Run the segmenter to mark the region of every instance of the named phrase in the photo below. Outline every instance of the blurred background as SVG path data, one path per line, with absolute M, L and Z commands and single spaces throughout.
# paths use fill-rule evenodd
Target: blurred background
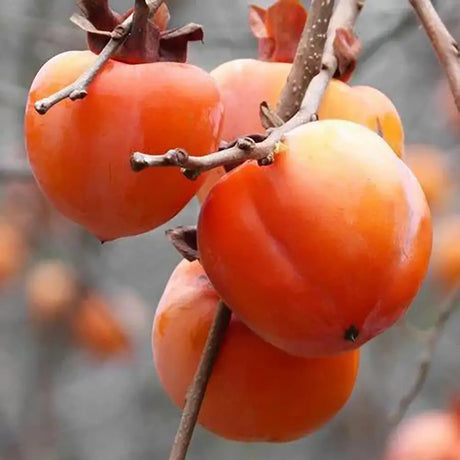
M 163 227 L 145 235 L 100 245 L 95 239 L 53 212 L 29 179 L 0 173 L 0 460 L 142 460 L 167 458 L 180 414 L 162 390 L 153 369 L 150 336 L 153 314 L 167 279 L 180 258 L 166 239 Z M 460 120 L 455 118 L 451 101 L 430 43 L 412 15 L 408 2 L 399 0 L 367 1 L 356 30 L 363 45 L 362 59 L 352 83 L 371 85 L 383 91 L 393 100 L 403 120 L 408 144 L 419 144 L 407 152 L 422 152 L 413 168 L 428 176 L 426 193 L 432 195 L 433 213 L 438 224 L 460 209 L 455 174 L 460 136 Z M 388 433 L 387 417 L 414 379 L 423 346 L 423 333 L 434 321 L 446 291 L 429 276 L 405 323 L 379 337 L 363 348 L 358 385 L 344 410 L 325 428 L 305 439 L 285 445 L 247 445 L 220 440 L 197 427 L 188 459 L 233 459 L 379 459 Z M 0 171 L 24 159 L 22 123 L 28 88 L 41 65 L 58 52 L 86 47 L 84 35 L 67 21 L 76 8 L 72 0 L 17 0 L 3 3 L 0 15 Z M 204 24 L 206 43 L 190 45 L 190 61 L 209 70 L 229 59 L 256 56 L 257 45 L 247 26 L 247 0 L 169 0 L 174 27 L 191 21 Z M 460 314 L 450 319 L 435 354 L 427 383 L 408 414 L 445 407 L 460 386 Z M 81 275 L 89 282 L 90 290 L 68 328 L 48 325 L 60 314 L 59 305 L 72 296 L 73 278 Z M 438 10 L 455 38 L 460 39 L 460 6 L 458 0 L 437 1 Z M 195 200 L 169 226 L 194 224 L 199 209 Z M 113 0 L 114 9 L 125 10 L 131 5 L 128 0 Z M 261 0 L 259 4 L 266 7 L 272 2 Z

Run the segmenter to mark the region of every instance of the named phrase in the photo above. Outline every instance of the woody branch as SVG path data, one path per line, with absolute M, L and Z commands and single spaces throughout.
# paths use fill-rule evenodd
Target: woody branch
M 239 139 L 229 148 L 200 157 L 192 156 L 182 149 L 173 149 L 162 155 L 152 155 L 139 152 L 134 153 L 131 158 L 131 168 L 137 172 L 150 167 L 178 167 L 183 168 L 189 177 L 196 177 L 198 173 L 221 166 L 245 161 L 250 159 L 257 160 L 262 164 L 269 163 L 276 151 L 277 146 L 288 132 L 299 126 L 317 119 L 316 113 L 327 86 L 337 70 L 338 66 L 338 60 L 334 50 L 334 41 L 338 28 L 352 28 L 364 4 L 364 0 L 340 0 L 331 18 L 333 2 L 324 0 L 315 0 L 311 7 L 309 20 L 302 37 L 294 65 L 288 78 L 286 86 L 283 92 L 294 107 L 301 107 L 294 116 L 284 124 L 271 130 L 265 139 L 259 143 L 248 137 Z M 305 74 L 309 77 L 312 68 L 306 68 L 311 59 L 309 52 L 319 53 L 322 57 L 320 69 L 312 79 L 303 95 L 302 89 L 293 91 L 303 80 L 295 75 Z M 280 105 L 281 111 L 277 114 L 281 117 L 292 110 L 284 103 Z M 309 41 L 313 40 L 322 45 L 314 46 L 304 46 L 307 36 Z M 327 28 L 327 36 L 323 34 Z

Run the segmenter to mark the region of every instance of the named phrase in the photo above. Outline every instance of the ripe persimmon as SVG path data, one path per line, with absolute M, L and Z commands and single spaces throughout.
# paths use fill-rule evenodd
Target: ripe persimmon
M 117 354 L 126 353 L 131 350 L 131 345 L 128 337 L 122 326 L 115 316 L 111 313 L 108 301 L 104 296 L 95 292 L 89 292 L 78 307 L 73 317 L 72 324 L 72 329 L 76 343 L 94 355 L 99 358 L 106 358 Z
M 35 78 L 30 89 L 25 116 L 25 132 L 27 152 L 35 177 L 43 191 L 62 214 L 85 227 L 103 241 L 146 232 L 166 222 L 179 212 L 195 194 L 204 179 L 190 181 L 176 168 L 149 169 L 139 174 L 132 172 L 129 166 L 131 154 L 137 150 L 153 154 L 162 154 L 172 148 L 181 147 L 197 155 L 203 155 L 217 149 L 223 109 L 218 90 L 210 75 L 200 68 L 182 62 L 185 58 L 184 44 L 189 37 L 178 37 L 178 30 L 166 51 L 161 48 L 169 35 L 149 37 L 153 40 L 160 40 L 158 51 L 139 63 L 140 48 L 133 51 L 127 40 L 122 60 L 115 58 L 109 61 L 91 84 L 88 95 L 85 99 L 76 101 L 64 100 L 50 109 L 46 115 L 39 115 L 33 107 L 36 102 L 60 90 L 73 82 L 93 65 L 98 56 L 90 51 L 69 51 L 54 57 L 44 65 Z M 194 33 L 194 40 L 203 35 Z
M 406 147 L 406 154 L 405 161 L 417 178 L 421 185 L 431 209 L 434 210 L 441 208 L 448 203 L 451 196 L 452 187 L 452 183 L 449 170 L 449 165 L 446 156 L 437 148 L 433 146 L 418 144 L 414 144 Z
M 383 460 L 460 460 L 460 414 L 438 411 L 432 412 L 422 413 L 402 422 L 392 434 L 389 440 Z
M 26 292 L 28 305 L 30 314 L 33 320 L 42 323 L 46 323 L 55 321 L 67 315 L 78 298 L 78 288 L 77 277 L 73 269 L 64 262 L 57 260 L 40 261 L 31 271 L 26 280 Z
M 23 267 L 26 261 L 28 250 L 26 240 L 23 234 L 19 228 L 5 221 L 0 221 L 0 286 L 2 285 L 10 279 L 18 275 Z
M 233 315 L 208 385 L 198 419 L 199 423 L 212 432 L 228 439 L 250 442 L 285 442 L 297 439 L 321 427 L 339 411 L 348 399 L 354 386 L 359 362 L 359 350 L 328 357 L 302 358 L 289 355 L 265 342 L 249 330 L 237 317 Z M 196 370 L 216 308 L 219 298 L 198 262 L 182 261 L 174 271 L 166 287 L 155 315 L 152 338 L 154 361 L 159 378 L 171 399 L 180 407 L 184 406 L 186 392 Z
M 432 227 L 430 212 L 420 185 L 409 169 L 377 134 L 355 123 L 339 120 L 324 120 L 301 126 L 287 134 L 272 165 L 260 168 L 255 161 L 249 161 L 228 173 L 213 187 L 201 209 L 198 226 L 198 243 L 201 262 L 212 283 L 223 299 L 252 330 L 266 341 L 292 354 L 303 356 L 341 352 L 358 347 L 392 325 L 406 310 L 416 294 L 425 275 L 431 251 Z
M 264 100 L 272 109 L 276 106 L 282 90 L 290 71 L 295 52 L 288 51 L 296 48 L 301 33 L 290 33 L 283 37 L 286 28 L 279 28 L 275 34 L 269 24 L 284 19 L 283 14 L 299 24 L 304 23 L 306 16 L 299 11 L 297 1 L 276 2 L 278 19 L 270 18 L 270 9 L 263 14 L 256 9 L 251 10 L 251 25 L 254 34 L 259 40 L 259 59 L 239 59 L 227 62 L 219 66 L 211 72 L 222 95 L 225 111 L 222 133 L 222 140 L 229 141 L 248 134 L 259 133 L 264 131 L 260 118 L 260 105 Z M 390 99 L 376 88 L 365 86 L 350 86 L 342 81 L 334 79 L 329 83 L 318 112 L 319 119 L 339 119 L 353 121 L 381 134 L 399 157 L 403 157 L 404 145 L 404 132 L 400 116 Z M 207 178 L 205 184 L 198 194 L 199 201 L 203 202 L 208 192 L 224 173 L 221 171 Z M 267 39 L 278 52 L 272 54 L 265 52 Z M 267 21 L 265 25 L 260 19 Z
M 434 242 L 432 262 L 432 269 L 434 277 L 441 286 L 446 289 L 450 289 L 460 285 L 460 215 L 452 215 L 441 220 L 435 228 L 434 235 Z

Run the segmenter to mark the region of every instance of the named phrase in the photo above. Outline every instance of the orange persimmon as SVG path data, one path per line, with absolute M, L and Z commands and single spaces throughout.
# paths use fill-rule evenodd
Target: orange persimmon
M 83 300 L 75 312 L 72 322 L 72 329 L 76 343 L 93 354 L 97 357 L 103 358 L 122 353 L 128 353 L 131 349 L 131 345 L 129 339 L 122 326 L 111 312 L 107 299 L 98 293 L 90 292 Z
M 341 352 L 358 347 L 392 325 L 407 309 L 424 279 L 431 251 L 432 231 L 431 216 L 421 187 L 409 169 L 377 134 L 355 123 L 339 120 L 324 120 L 301 126 L 287 134 L 272 165 L 260 168 L 255 161 L 246 162 L 223 177 L 212 189 L 202 207 L 198 225 L 198 243 L 201 262 L 212 283 L 223 299 L 252 330 L 266 341 L 292 354 L 303 356 Z
M 435 279 L 443 288 L 448 289 L 460 286 L 460 215 L 454 215 L 445 218 L 435 227 L 434 236 L 434 242 L 432 262 L 432 270 Z
M 359 362 L 359 351 L 354 351 L 329 357 L 301 358 L 289 355 L 265 342 L 249 330 L 237 317 L 233 315 L 210 379 L 198 419 L 200 424 L 216 434 L 229 439 L 250 442 L 287 442 L 301 437 L 319 428 L 332 418 L 348 400 L 354 386 Z M 183 406 L 187 389 L 196 370 L 216 308 L 219 298 L 198 262 L 182 261 L 174 271 L 167 285 L 156 312 L 153 328 L 152 341 L 155 367 L 166 392 L 179 407 Z
M 26 240 L 24 235 L 18 227 L 7 222 L 2 221 L 0 224 L 0 286 L 2 285 L 10 279 L 19 274 L 26 261 L 28 250 Z
M 26 293 L 29 312 L 33 320 L 42 323 L 52 322 L 63 317 L 69 313 L 73 305 L 77 300 L 79 292 L 77 278 L 76 274 L 72 268 L 63 262 L 58 260 L 50 260 L 40 262 L 31 270 L 26 280 Z
M 406 147 L 406 154 L 405 161 L 408 165 L 419 181 L 421 185 L 431 209 L 433 210 L 441 208 L 448 203 L 451 196 L 452 186 L 452 181 L 450 175 L 450 170 L 447 158 L 439 149 L 433 146 L 418 144 L 414 144 Z
M 154 154 L 162 154 L 172 148 L 181 147 L 199 156 L 217 149 L 223 109 L 218 90 L 211 76 L 200 68 L 185 63 L 186 41 L 202 39 L 202 30 L 177 29 L 174 34 L 163 33 L 145 16 L 145 23 L 133 25 L 137 34 L 131 34 L 114 57 L 104 67 L 90 85 L 88 96 L 79 101 L 63 100 L 44 115 L 37 114 L 34 104 L 64 88 L 93 66 L 98 56 L 90 51 L 69 51 L 54 57 L 44 65 L 35 78 L 30 89 L 25 116 L 25 133 L 27 153 L 37 182 L 53 204 L 64 215 L 88 229 L 102 241 L 146 232 L 166 222 L 179 212 L 196 193 L 205 177 L 193 182 L 184 177 L 178 168 L 150 169 L 137 174 L 130 170 L 130 156 L 136 150 Z M 96 49 L 108 37 L 89 33 L 90 49 Z M 84 1 L 86 9 L 97 8 L 98 2 Z M 118 18 L 109 12 L 109 19 L 113 22 Z M 161 27 L 165 27 L 162 15 Z M 142 12 L 134 17 L 141 18 Z
M 460 414 L 448 412 L 437 411 L 420 414 L 402 422 L 392 434 L 389 440 L 383 460 L 460 460 Z
M 252 29 L 255 36 L 260 39 L 267 37 L 259 46 L 259 59 L 239 59 L 227 62 L 219 66 L 211 72 L 222 95 L 225 111 L 222 133 L 222 139 L 227 142 L 244 135 L 264 132 L 260 117 L 260 105 L 264 100 L 270 107 L 275 108 L 291 68 L 291 63 L 295 55 L 287 44 L 297 46 L 301 33 L 293 33 L 283 38 L 279 29 L 275 34 L 268 21 L 270 9 L 264 14 L 259 14 L 255 8 L 250 15 Z M 395 107 L 389 98 L 377 89 L 365 86 L 350 87 L 347 83 L 334 79 L 330 83 L 321 103 L 318 113 L 320 119 L 340 119 L 352 121 L 361 124 L 378 133 L 386 140 L 399 157 L 403 157 L 404 145 L 404 131 L 400 117 Z M 287 17 L 297 18 L 298 25 L 307 17 L 302 16 L 298 8 L 298 2 L 282 2 L 278 7 Z M 198 198 L 202 203 L 208 192 L 224 173 L 222 169 L 207 178 L 205 184 L 198 194 Z M 264 52 L 267 40 L 277 52 L 270 53 Z M 261 23 L 260 17 L 265 20 L 268 24 Z

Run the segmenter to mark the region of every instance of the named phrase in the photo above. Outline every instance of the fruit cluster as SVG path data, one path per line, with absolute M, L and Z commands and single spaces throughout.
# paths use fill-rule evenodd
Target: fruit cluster
M 274 160 L 263 166 L 248 160 L 227 171 L 220 168 L 189 181 L 177 168 L 155 168 L 135 175 L 129 168 L 130 155 L 137 150 L 160 154 L 178 147 L 201 157 L 215 150 L 220 142 L 263 131 L 258 109 L 262 100 L 275 107 L 292 65 L 291 61 L 307 15 L 297 0 L 280 0 L 270 9 L 251 8 L 251 24 L 260 44 L 261 59 L 245 59 L 225 63 L 210 73 L 183 62 L 183 41 L 178 55 L 170 42 L 167 61 L 160 45 L 157 54 L 137 52 L 134 66 L 129 39 L 123 51 L 108 63 L 91 85 L 91 94 L 79 103 L 64 100 L 43 117 L 33 109 L 38 100 L 65 87 L 95 63 L 96 55 L 89 51 L 63 53 L 44 65 L 32 84 L 26 111 L 26 136 L 28 156 L 36 178 L 44 192 L 61 212 L 86 228 L 102 241 L 143 233 L 170 220 L 196 195 L 202 203 L 197 230 L 198 261 L 182 261 L 170 278 L 155 315 L 152 340 L 155 366 L 168 395 L 181 407 L 197 366 L 220 298 L 233 313 L 202 407 L 198 422 L 215 433 L 234 440 L 280 442 L 294 440 L 320 427 L 338 412 L 351 395 L 357 374 L 360 347 L 393 325 L 405 313 L 417 293 L 426 274 L 432 246 L 432 224 L 429 206 L 419 182 L 404 161 L 404 132 L 399 114 L 390 99 L 374 87 L 352 86 L 337 77 L 329 83 L 314 121 L 288 132 L 276 146 Z M 438 200 L 436 183 L 424 192 L 430 201 Z M 282 21 L 293 23 L 289 34 L 283 34 Z M 443 268 L 446 277 L 459 275 L 449 266 Z M 159 37 L 169 35 L 164 23 Z

